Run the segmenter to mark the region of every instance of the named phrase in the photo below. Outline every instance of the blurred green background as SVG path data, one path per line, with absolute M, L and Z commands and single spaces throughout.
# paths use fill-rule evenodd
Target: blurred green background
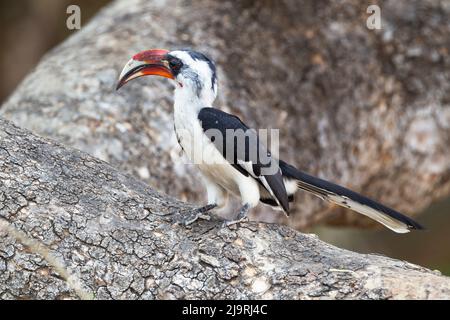
M 13 2 L 0 1 L 0 34 L 3 44 L 0 49 L 0 103 L 4 101 L 25 76 L 31 71 L 45 53 L 74 32 L 66 28 L 66 9 L 68 5 L 73 4 L 79 5 L 82 10 L 82 25 L 86 24 L 95 13 L 111 0 L 98 0 L 94 1 L 82 0 L 77 1 L 69 0 L 22 0 Z M 385 229 L 373 230 L 343 228 L 317 227 L 310 231 L 317 233 L 322 240 L 350 250 L 365 253 L 376 253 L 399 259 L 403 259 L 420 265 L 439 270 L 450 276 L 450 233 L 447 229 L 450 225 L 450 198 L 433 205 L 417 218 L 428 229 L 423 232 L 415 232 L 405 235 L 398 235 Z

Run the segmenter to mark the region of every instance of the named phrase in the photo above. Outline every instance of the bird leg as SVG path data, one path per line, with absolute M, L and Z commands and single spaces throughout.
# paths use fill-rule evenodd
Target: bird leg
M 178 218 L 178 222 L 186 226 L 191 224 L 194 222 L 204 214 L 217 207 L 217 204 L 208 204 L 208 205 L 188 211 L 188 213 L 183 215 L 179 220 Z
M 247 216 L 250 209 L 250 205 L 247 203 L 242 206 L 237 215 L 235 220 L 227 221 L 224 222 L 223 226 L 230 226 L 244 221 L 248 221 L 248 220 Z

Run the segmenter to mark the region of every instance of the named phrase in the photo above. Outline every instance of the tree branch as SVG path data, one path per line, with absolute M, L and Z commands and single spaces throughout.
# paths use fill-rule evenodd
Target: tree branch
M 0 118 L 0 299 L 31 298 L 52 299 L 56 298 L 143 299 L 193 298 L 197 299 L 226 298 L 312 299 L 331 298 L 395 299 L 406 298 L 450 298 L 450 279 L 440 274 L 412 264 L 375 255 L 363 255 L 340 249 L 324 243 L 313 235 L 302 234 L 284 226 L 253 223 L 245 223 L 233 228 L 221 228 L 219 221 L 201 221 L 187 228 L 172 223 L 182 211 L 189 212 L 193 207 L 156 192 L 145 184 L 82 152 L 67 148 L 53 141 L 40 138 Z

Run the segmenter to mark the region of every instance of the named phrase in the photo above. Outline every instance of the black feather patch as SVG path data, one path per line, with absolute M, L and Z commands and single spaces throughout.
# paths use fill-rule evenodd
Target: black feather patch
M 424 229 L 423 227 L 412 219 L 394 210 L 360 194 L 339 185 L 333 183 L 307 174 L 299 170 L 283 161 L 278 161 L 284 177 L 297 179 L 299 188 L 312 193 L 326 200 L 328 196 L 336 195 L 341 196 L 343 200 L 342 204 L 345 206 L 345 198 L 347 198 L 358 203 L 369 207 L 373 209 L 405 224 L 411 229 L 416 229 L 420 230 Z
M 274 199 L 270 198 L 261 198 L 260 200 L 261 202 L 274 207 L 278 207 L 278 204 Z M 289 202 L 293 202 L 294 200 L 294 196 L 290 194 L 288 198 Z
M 268 184 L 268 191 L 274 196 L 286 213 L 288 213 L 289 207 L 289 200 L 281 173 L 278 167 L 275 174 L 267 175 L 262 174 L 262 169 L 266 167 L 268 168 L 275 165 L 274 161 L 271 157 L 270 151 L 260 142 L 255 131 L 249 129 L 238 117 L 213 108 L 204 108 L 200 110 L 198 117 L 201 123 L 203 130 L 223 156 L 231 165 L 242 174 L 246 176 L 250 175 L 266 189 Z M 245 133 L 245 140 L 238 139 L 236 135 L 234 139 L 230 139 L 227 135 L 228 130 L 235 132 L 239 130 Z M 242 162 L 252 162 L 251 168 L 242 164 Z M 212 134 L 218 134 L 222 136 L 216 137 Z M 256 155 L 255 159 L 252 158 Z
M 208 64 L 210 68 L 212 73 L 211 82 L 211 88 L 213 91 L 217 80 L 216 69 L 214 62 L 205 55 L 202 53 L 195 51 L 186 49 L 185 51 L 190 55 L 192 59 L 199 61 L 204 61 Z

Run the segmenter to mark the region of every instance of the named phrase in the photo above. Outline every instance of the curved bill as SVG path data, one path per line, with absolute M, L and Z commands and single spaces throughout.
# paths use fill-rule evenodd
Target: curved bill
M 164 77 L 174 79 L 174 77 L 171 71 L 168 67 L 168 63 L 166 59 L 168 51 L 160 49 L 154 49 L 141 52 L 135 55 L 132 59 L 127 62 L 120 75 L 116 90 L 120 89 L 123 85 L 131 80 L 135 79 L 139 77 L 150 75 L 155 75 Z

